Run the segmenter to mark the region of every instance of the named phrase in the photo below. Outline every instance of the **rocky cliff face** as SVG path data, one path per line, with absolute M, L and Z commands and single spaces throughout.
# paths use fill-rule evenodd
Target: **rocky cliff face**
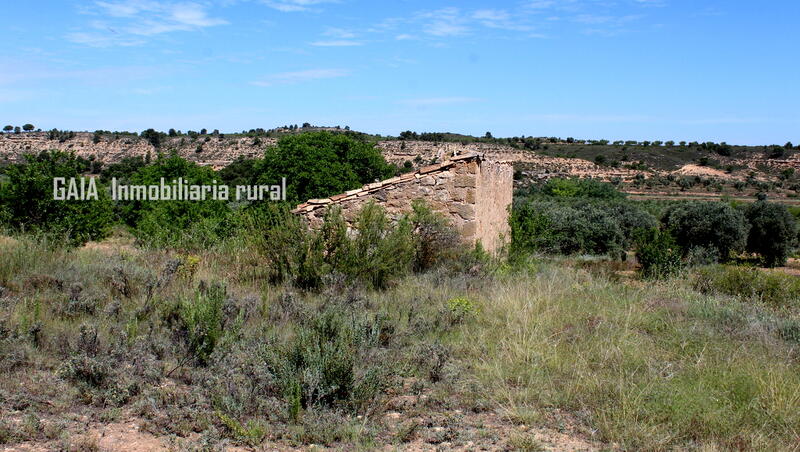
M 154 157 L 160 152 L 175 149 L 179 155 L 203 165 L 222 168 L 240 156 L 255 157 L 261 154 L 267 146 L 274 144 L 275 140 L 270 138 L 232 137 L 201 135 L 194 139 L 187 136 L 166 138 L 158 150 L 147 141 L 137 136 L 105 134 L 101 136 L 99 142 L 94 142 L 94 134 L 87 132 L 76 132 L 74 137 L 64 140 L 49 139 L 46 132 L 6 134 L 0 136 L 0 158 L 16 162 L 26 153 L 37 153 L 48 150 L 60 150 L 73 152 L 78 156 L 86 158 L 92 157 L 107 164 L 119 162 L 123 157 L 145 156 L 149 153 Z
M 0 134 L 0 160 L 16 162 L 26 153 L 36 153 L 53 149 L 71 151 L 84 158 L 94 158 L 106 164 L 119 162 L 123 157 L 155 155 L 174 149 L 184 158 L 219 170 L 241 156 L 251 158 L 260 156 L 268 146 L 276 144 L 275 138 L 258 138 L 235 135 L 222 136 L 212 135 L 198 135 L 195 139 L 188 136 L 164 138 L 159 149 L 154 148 L 146 139 L 133 135 L 103 134 L 96 143 L 93 132 L 76 132 L 73 137 L 64 140 L 50 139 L 47 132 Z M 526 180 L 545 179 L 553 177 L 595 177 L 608 180 L 632 181 L 639 173 L 646 177 L 673 173 L 683 176 L 687 167 L 671 171 L 650 170 L 646 171 L 621 168 L 602 167 L 584 159 L 552 157 L 525 150 L 489 143 L 459 143 L 386 140 L 377 143 L 387 161 L 399 165 L 409 162 L 415 169 L 447 160 L 451 156 L 472 153 L 479 153 L 489 160 L 499 162 L 512 162 Z M 745 178 L 752 170 L 761 181 L 775 178 L 764 173 L 764 169 L 771 168 L 779 171 L 786 168 L 800 169 L 800 154 L 787 159 L 770 159 L 757 155 L 742 159 L 723 158 L 716 155 L 722 164 L 743 168 L 732 174 L 712 174 L 708 168 L 701 168 L 704 176 L 712 176 L 724 179 Z

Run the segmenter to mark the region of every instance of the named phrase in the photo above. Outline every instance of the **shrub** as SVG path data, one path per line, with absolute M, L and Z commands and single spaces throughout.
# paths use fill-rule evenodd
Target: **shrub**
M 640 265 L 640 271 L 645 278 L 661 278 L 669 276 L 678 272 L 681 267 L 681 252 L 674 239 L 668 231 L 663 231 L 656 228 L 638 230 L 635 242 L 636 248 L 636 258 Z
M 425 270 L 433 267 L 453 254 L 457 248 L 460 238 L 448 220 L 442 215 L 433 211 L 421 200 L 414 200 L 412 204 L 412 212 L 409 218 L 414 237 L 415 248 L 413 268 L 417 271 Z
M 696 290 L 706 293 L 716 292 L 730 295 L 759 300 L 776 307 L 800 307 L 800 279 L 794 276 L 772 271 L 768 271 L 744 267 L 716 265 L 700 268 L 696 273 L 693 280 L 693 285 Z
M 198 291 L 193 298 L 182 301 L 180 309 L 180 316 L 183 328 L 186 333 L 186 343 L 189 353 L 201 364 L 206 364 L 215 347 L 222 337 L 224 324 L 223 307 L 225 299 L 225 288 L 220 285 L 213 285 L 205 291 Z
M 453 324 L 460 323 L 467 318 L 477 315 L 479 311 L 479 306 L 471 299 L 464 297 L 456 297 L 448 300 L 447 303 L 448 310 Z
M 704 247 L 716 251 L 722 261 L 729 259 L 733 253 L 741 252 L 745 248 L 747 233 L 749 228 L 742 213 L 728 204 L 717 202 L 689 202 L 669 205 L 662 218 L 663 226 L 672 233 L 677 243 L 683 250 L 684 256 L 688 255 L 691 249 L 697 247 Z
M 336 244 L 336 249 L 325 257 L 332 270 L 345 274 L 351 279 L 362 282 L 369 287 L 378 288 L 386 288 L 392 279 L 406 274 L 411 268 L 416 247 L 414 243 L 412 228 L 407 216 L 394 223 L 389 220 L 384 209 L 376 204 L 368 203 L 360 211 L 354 223 L 354 228 L 357 232 L 350 238 L 339 233 L 335 240 L 329 240 L 325 247 L 330 251 L 332 245 Z M 325 225 L 331 225 L 341 231 L 343 223 L 339 213 L 333 210 Z
M 353 224 L 353 233 L 349 235 L 347 225 L 339 208 L 331 208 L 326 214 L 322 227 L 318 230 L 310 230 L 300 218 L 281 208 L 269 209 L 255 219 L 254 228 L 261 231 L 257 243 L 269 263 L 270 279 L 274 282 L 289 282 L 299 288 L 312 289 L 320 287 L 325 276 L 333 273 L 342 275 L 350 281 L 360 283 L 371 288 L 386 288 L 394 279 L 403 275 L 412 269 L 416 252 L 424 248 L 415 241 L 411 223 L 406 216 L 395 222 L 390 221 L 384 209 L 373 203 L 368 203 L 359 212 Z
M 140 156 L 135 156 L 133 157 L 125 157 L 117 163 L 114 163 L 107 166 L 101 171 L 101 180 L 105 183 L 111 182 L 112 178 L 117 178 L 120 182 L 128 180 L 135 173 L 147 165 L 144 157 Z
M 384 364 L 368 364 L 364 358 L 370 350 L 380 345 L 379 340 L 384 331 L 383 318 L 358 315 L 346 315 L 329 308 L 298 326 L 293 337 L 277 349 L 268 350 L 264 359 L 271 372 L 277 376 L 292 417 L 298 417 L 300 408 L 319 407 L 338 407 L 356 411 L 367 408 L 384 388 L 388 371 Z
M 610 201 L 605 204 L 605 209 L 618 224 L 624 238 L 623 244 L 624 249 L 629 249 L 633 244 L 635 236 L 635 232 L 640 229 L 650 229 L 658 226 L 658 222 L 654 216 L 641 208 L 639 204 L 635 204 L 629 201 L 621 200 L 616 201 Z
M 258 168 L 259 164 L 259 159 L 249 159 L 241 155 L 235 160 L 219 171 L 220 179 L 230 186 L 243 185 L 255 185 L 259 176 Z
M 318 239 L 316 234 L 305 225 L 300 218 L 290 213 L 285 206 L 272 206 L 252 211 L 247 218 L 248 228 L 255 239 L 255 244 L 266 259 L 268 276 L 272 283 L 288 282 L 297 287 L 305 289 L 312 289 L 320 286 L 325 271 L 323 267 L 323 255 L 322 242 Z
M 784 265 L 790 252 L 797 242 L 797 223 L 795 219 L 783 205 L 762 201 L 758 201 L 748 206 L 745 210 L 745 215 L 751 227 L 747 240 L 747 250 L 761 255 L 764 264 L 769 267 Z

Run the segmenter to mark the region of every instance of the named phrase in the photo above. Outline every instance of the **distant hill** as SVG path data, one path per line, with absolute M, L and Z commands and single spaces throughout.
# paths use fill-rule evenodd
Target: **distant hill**
M 320 127 L 307 124 L 268 129 L 255 129 L 232 134 L 205 131 L 181 133 L 177 131 L 159 132 L 151 129 L 140 133 L 102 131 L 92 132 L 63 131 L 6 133 L 0 135 L 0 164 L 19 161 L 23 154 L 56 149 L 74 152 L 78 156 L 101 163 L 98 167 L 117 162 L 126 157 L 151 156 L 174 151 L 192 161 L 219 169 L 239 158 L 256 158 L 283 136 L 321 130 L 349 134 L 377 144 L 388 161 L 404 168 L 416 168 L 442 160 L 454 154 L 476 151 L 496 160 L 512 161 L 515 165 L 517 186 L 523 188 L 539 180 L 555 177 L 594 177 L 613 182 L 636 196 L 673 197 L 685 195 L 751 197 L 761 191 L 787 200 L 794 199 L 800 189 L 800 179 L 796 173 L 800 166 L 800 148 L 790 145 L 740 146 L 723 143 L 652 142 L 561 139 L 556 137 L 518 137 L 496 138 L 487 133 L 483 138 L 453 133 L 419 133 L 407 131 L 393 137 L 367 134 L 340 127 Z

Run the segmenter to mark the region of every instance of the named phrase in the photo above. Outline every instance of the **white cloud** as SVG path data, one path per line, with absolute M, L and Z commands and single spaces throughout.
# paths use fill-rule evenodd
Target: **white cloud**
M 352 39 L 358 37 L 355 33 L 349 30 L 340 28 L 328 28 L 323 34 L 323 35 L 334 38 L 345 39 Z
M 531 26 L 523 24 L 518 20 L 517 20 L 508 12 L 504 10 L 483 9 L 475 11 L 471 16 L 485 27 L 501 29 L 521 31 L 527 31 L 532 29 Z
M 420 14 L 419 18 L 426 22 L 422 29 L 427 34 L 439 37 L 457 36 L 467 33 L 469 29 L 466 24 L 466 20 L 461 14 L 459 8 L 449 7 Z
M 337 28 L 329 28 L 322 34 L 327 37 L 332 39 L 322 39 L 311 43 L 311 45 L 321 47 L 339 47 L 360 46 L 364 43 L 354 39 L 358 36 L 353 32 L 345 29 Z
M 535 0 L 528 3 L 526 7 L 533 9 L 545 9 L 550 8 L 556 5 L 556 2 L 552 0 Z
M 501 10 L 484 9 L 475 11 L 472 16 L 475 19 L 482 21 L 494 22 L 501 21 L 507 21 L 511 18 L 507 11 Z
M 348 40 L 324 40 L 322 41 L 315 41 L 311 43 L 312 46 L 325 47 L 341 47 L 360 46 L 364 44 L 358 41 Z
M 89 31 L 82 30 L 68 33 L 65 38 L 76 43 L 96 47 L 143 45 L 145 37 L 178 31 L 194 31 L 209 27 L 228 24 L 225 19 L 210 16 L 207 5 L 194 2 L 155 2 L 147 0 L 119 0 L 117 1 L 96 1 L 94 9 L 86 10 L 91 14 L 103 17 L 103 19 L 91 21 L 88 25 Z
M 293 84 L 325 79 L 344 77 L 350 74 L 349 70 L 341 69 L 312 69 L 300 71 L 287 72 L 272 74 L 261 80 L 250 83 L 256 86 L 269 87 L 269 86 Z
M 327 3 L 337 3 L 339 0 L 262 0 L 262 3 L 276 10 L 283 12 L 296 12 L 309 11 L 313 10 L 315 6 Z

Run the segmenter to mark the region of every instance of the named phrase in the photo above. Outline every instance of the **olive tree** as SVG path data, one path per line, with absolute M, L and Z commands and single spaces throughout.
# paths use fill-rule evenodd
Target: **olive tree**
M 751 226 L 747 241 L 747 250 L 760 255 L 765 266 L 772 267 L 784 265 L 788 256 L 796 243 L 797 235 L 797 222 L 784 205 L 762 201 L 758 201 L 748 206 L 745 211 L 745 215 Z
M 732 254 L 743 251 L 746 245 L 749 226 L 742 212 L 723 202 L 688 202 L 674 205 L 667 209 L 662 218 L 662 222 L 665 228 L 671 232 L 677 243 L 683 250 L 684 255 L 688 255 L 694 248 L 702 248 L 716 255 L 723 261 L 728 260 Z

